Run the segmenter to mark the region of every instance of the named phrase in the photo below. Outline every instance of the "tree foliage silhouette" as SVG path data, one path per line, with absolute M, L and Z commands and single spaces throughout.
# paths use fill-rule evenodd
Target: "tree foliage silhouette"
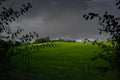
M 83 16 L 86 20 L 90 20 L 96 18 L 98 20 L 98 24 L 102 26 L 103 27 L 99 28 L 99 34 L 103 34 L 101 33 L 104 32 L 110 35 L 110 38 L 108 40 L 108 44 L 106 44 L 102 42 L 95 42 L 92 44 L 96 44 L 103 49 L 102 50 L 99 54 L 100 55 L 95 56 L 92 60 L 94 60 L 98 58 L 99 57 L 100 57 L 105 60 L 109 62 L 111 64 L 112 68 L 117 69 L 119 72 L 120 70 L 120 17 L 116 17 L 116 16 L 109 14 L 107 11 L 103 14 L 105 15 L 101 15 L 96 13 L 92 13 L 84 14 Z M 120 0 L 116 0 L 116 3 L 117 9 L 120 9 Z
M 2 3 L 5 3 L 10 0 L 0 0 L 0 9 L 1 7 L 0 16 L 0 80 L 8 80 L 6 79 L 10 80 L 9 75 L 7 75 L 7 73 L 9 74 L 9 71 L 11 67 L 11 57 L 15 55 L 11 53 L 13 52 L 9 53 L 9 51 L 15 47 L 21 45 L 19 44 L 23 44 L 27 42 L 30 42 L 33 38 L 38 37 L 38 34 L 35 32 L 29 32 L 28 34 L 24 35 L 21 34 L 23 31 L 24 30 L 19 27 L 16 29 L 17 30 L 13 32 L 12 27 L 11 29 L 10 23 L 14 22 L 17 19 L 23 15 L 27 12 L 28 12 L 30 8 L 32 8 L 31 4 L 30 3 L 24 4 L 23 3 L 19 10 L 14 10 L 16 9 L 12 8 L 12 5 L 8 6 L 6 6 Z M 6 74 L 5 75 L 2 76 L 2 74 Z

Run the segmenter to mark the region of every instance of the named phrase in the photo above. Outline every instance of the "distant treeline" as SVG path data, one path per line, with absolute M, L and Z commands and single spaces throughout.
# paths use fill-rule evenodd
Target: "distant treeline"
M 50 37 L 46 37 L 44 38 L 40 38 L 34 41 L 36 42 L 33 43 L 40 43 L 53 42 L 77 42 L 75 40 L 65 39 L 61 39 L 61 38 L 53 40 L 50 39 Z

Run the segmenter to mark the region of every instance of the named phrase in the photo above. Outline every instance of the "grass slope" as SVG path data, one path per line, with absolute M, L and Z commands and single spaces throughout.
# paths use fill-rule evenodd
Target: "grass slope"
M 18 80 L 114 80 L 115 78 L 115 73 L 111 71 L 110 71 L 106 73 L 105 70 L 106 69 L 99 69 L 99 67 L 106 67 L 110 65 L 106 62 L 100 59 L 97 59 L 99 60 L 93 62 L 93 61 L 89 60 L 94 56 L 98 54 L 93 52 L 96 51 L 100 51 L 100 49 L 96 46 L 94 46 L 89 43 L 83 44 L 84 43 L 66 42 L 56 42 L 56 47 L 53 47 L 43 48 L 37 51 L 37 54 L 29 59 L 28 61 L 28 59 L 20 58 L 20 60 L 15 68 L 14 68 L 12 73 L 11 74 Z M 27 60 L 27 64 L 26 62 Z

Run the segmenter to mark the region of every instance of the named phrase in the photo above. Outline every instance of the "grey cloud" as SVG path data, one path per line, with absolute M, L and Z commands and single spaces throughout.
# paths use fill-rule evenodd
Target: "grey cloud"
M 17 25 L 21 26 L 26 30 L 24 31 L 29 31 L 34 30 L 38 32 L 39 32 L 41 37 L 49 36 L 52 38 L 61 37 L 67 37 L 75 39 L 90 37 L 99 38 L 105 38 L 107 37 L 103 35 L 99 36 L 98 31 L 98 27 L 100 27 L 97 23 L 97 21 L 95 20 L 89 21 L 85 21 L 82 17 L 82 16 L 84 13 L 93 12 L 97 12 L 99 13 L 105 11 L 105 9 L 109 11 L 111 11 L 113 10 L 113 6 L 110 5 L 114 3 L 110 0 L 29 0 L 29 2 L 31 2 L 33 6 L 33 7 L 30 12 L 29 12 L 26 14 L 21 18 L 17 21 L 15 22 L 14 26 Z M 107 9 L 109 8 L 112 9 L 112 10 Z M 116 15 L 116 12 L 112 12 L 115 13 Z
M 64 12 L 66 10 L 78 9 L 82 9 L 88 7 L 90 1 L 91 3 L 91 0 L 90 0 L 30 0 L 30 2 L 31 2 L 33 6 L 32 13 L 31 15 L 35 16 L 37 14 L 38 15 L 43 13 L 47 13 L 60 12 Z

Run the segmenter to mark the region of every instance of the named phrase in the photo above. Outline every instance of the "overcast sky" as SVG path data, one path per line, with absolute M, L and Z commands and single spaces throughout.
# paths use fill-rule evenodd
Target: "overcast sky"
M 58 38 L 60 37 L 74 39 L 92 38 L 102 39 L 105 39 L 107 35 L 106 34 L 102 35 L 99 35 L 98 32 L 98 28 L 100 27 L 96 21 L 96 20 L 87 21 L 82 17 L 84 13 L 86 13 L 93 12 L 102 14 L 106 11 L 108 11 L 110 14 L 119 15 L 118 11 L 116 8 L 115 4 L 115 0 L 16 0 L 14 6 L 18 6 L 19 7 L 22 3 L 29 2 L 31 3 L 33 7 L 31 10 L 18 20 L 11 25 L 15 26 L 19 26 L 24 28 L 26 32 L 31 31 L 35 31 L 39 33 L 40 35 L 40 37 L 46 37 L 48 36 L 52 38 Z M 20 4 L 18 4 L 19 2 Z

